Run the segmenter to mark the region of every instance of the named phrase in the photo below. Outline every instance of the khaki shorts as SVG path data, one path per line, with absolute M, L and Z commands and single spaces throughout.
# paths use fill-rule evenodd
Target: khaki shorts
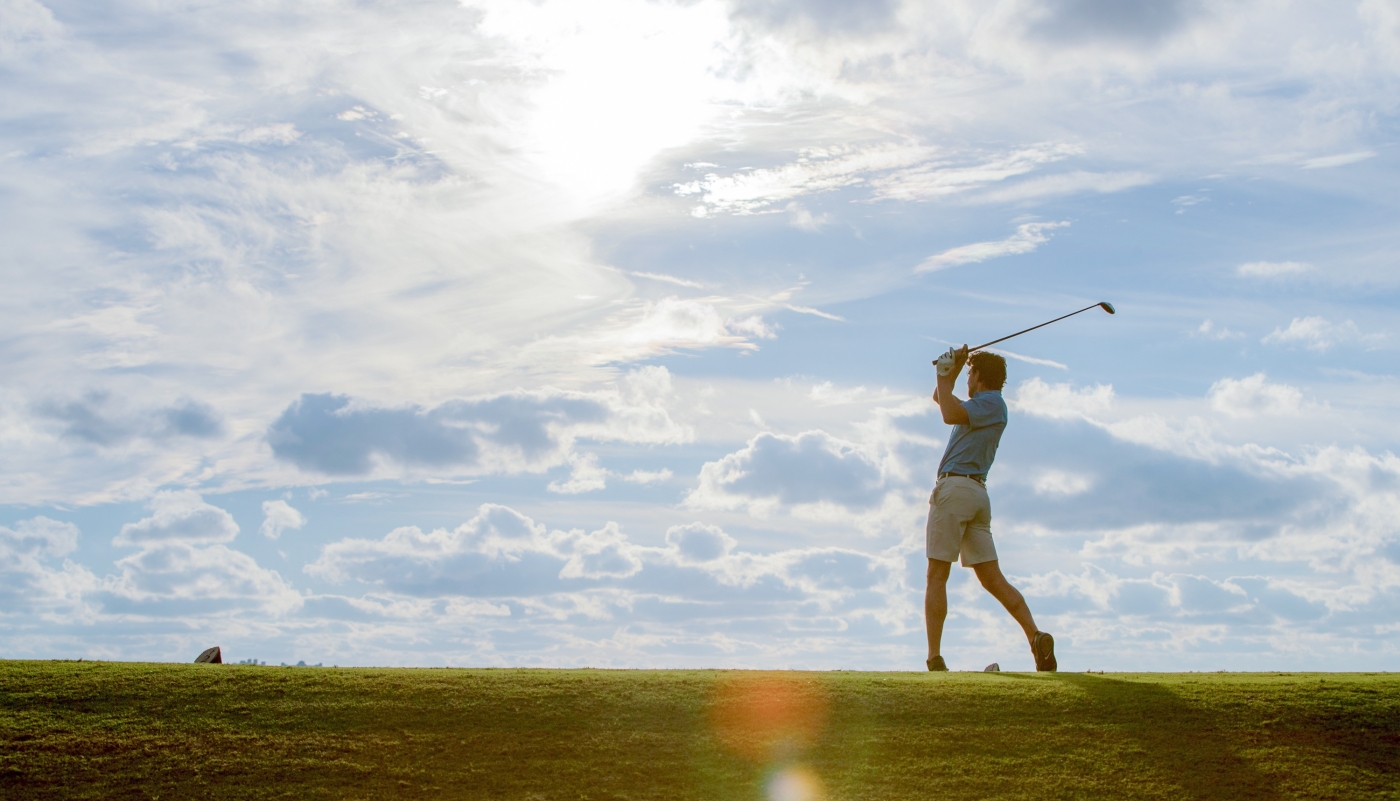
M 930 510 L 926 530 L 926 558 L 949 562 L 960 560 L 963 567 L 997 560 L 990 527 L 991 516 L 989 499 L 985 487 L 974 479 L 958 476 L 948 476 L 939 480 L 930 498 Z

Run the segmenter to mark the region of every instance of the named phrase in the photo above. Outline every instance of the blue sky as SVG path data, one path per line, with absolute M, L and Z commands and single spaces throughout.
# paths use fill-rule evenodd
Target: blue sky
M 215 643 L 231 659 L 340 664 L 919 669 L 922 659 L 922 524 L 946 430 L 929 401 L 932 358 L 952 343 L 979 343 L 1103 299 L 1118 305 L 1007 343 L 1011 418 L 990 483 L 999 554 L 1070 670 L 1395 669 L 1400 658 L 1400 364 L 1397 360 L 1400 8 L 1394 0 L 1347 3 L 1061 0 L 836 3 L 606 0 L 525 2 L 99 3 L 8 0 L 0 13 L 0 269 L 0 655 L 185 661 Z M 944 651 L 953 669 L 1032 666 L 1017 626 L 959 569 Z

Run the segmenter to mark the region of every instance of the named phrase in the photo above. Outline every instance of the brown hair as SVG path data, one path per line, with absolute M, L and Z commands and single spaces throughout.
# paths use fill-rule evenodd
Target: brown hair
M 1006 379 L 1006 363 L 1004 358 L 998 354 L 980 351 L 971 355 L 968 360 L 969 367 L 978 373 L 979 382 L 983 388 L 991 390 L 1002 390 Z

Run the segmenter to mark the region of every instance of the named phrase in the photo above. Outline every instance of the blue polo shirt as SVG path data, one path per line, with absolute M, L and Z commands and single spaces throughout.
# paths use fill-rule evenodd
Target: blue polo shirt
M 969 424 L 956 424 L 949 438 L 946 450 L 938 469 L 939 474 L 946 473 L 986 476 L 993 462 L 1000 439 L 1008 419 L 1007 407 L 999 390 L 984 390 L 962 403 L 969 417 Z

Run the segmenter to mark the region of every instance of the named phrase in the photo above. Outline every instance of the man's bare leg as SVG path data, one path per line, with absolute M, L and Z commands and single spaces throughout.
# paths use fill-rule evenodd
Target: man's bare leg
M 994 560 L 973 565 L 974 570 L 983 587 L 998 600 L 1022 627 L 1029 642 L 1034 647 L 1036 628 L 1032 615 L 1023 596 L 1005 577 L 1000 570 L 998 561 Z M 946 614 L 946 599 L 944 609 Z
M 951 562 L 932 559 L 928 559 L 926 592 L 924 602 L 929 660 L 940 656 L 941 638 L 948 607 L 947 601 L 946 586 L 950 574 Z

